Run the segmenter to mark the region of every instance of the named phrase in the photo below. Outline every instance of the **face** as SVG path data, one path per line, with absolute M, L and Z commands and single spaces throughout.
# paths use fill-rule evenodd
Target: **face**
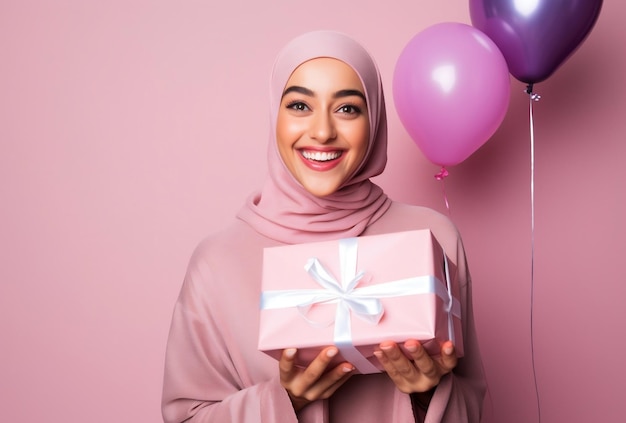
M 354 174 L 364 158 L 368 147 L 369 131 L 369 122 L 367 105 L 362 84 L 356 72 L 344 62 L 330 58 L 316 58 L 302 64 L 292 73 L 284 89 L 277 118 L 276 134 L 279 153 L 288 170 L 307 191 L 316 196 L 323 197 L 334 193 L 348 178 Z

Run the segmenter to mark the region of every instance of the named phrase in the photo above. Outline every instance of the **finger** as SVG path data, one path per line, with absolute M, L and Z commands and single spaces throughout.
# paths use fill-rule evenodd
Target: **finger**
M 313 382 L 308 381 L 304 379 L 297 382 L 304 396 L 310 400 L 330 397 L 351 375 L 355 369 L 353 365 L 347 362 L 341 364 L 315 378 Z
M 297 381 L 294 381 L 292 388 L 295 392 L 306 392 L 326 373 L 328 365 L 338 353 L 338 349 L 333 346 L 323 349 L 309 364 L 304 370 L 296 371 L 293 377 L 298 376 Z
M 284 349 L 279 361 L 280 379 L 284 382 L 289 382 L 294 377 L 297 372 L 295 365 L 295 357 L 298 350 L 294 348 Z
M 404 345 L 406 349 L 409 353 L 415 365 L 419 372 L 428 378 L 433 378 L 437 377 L 437 368 L 436 364 L 425 349 L 423 347 L 417 340 L 408 340 Z
M 390 362 L 398 362 L 402 361 L 402 359 L 406 357 L 395 342 L 391 341 L 384 341 L 378 346 L 383 352 Z
M 442 345 L 441 356 L 441 366 L 443 371 L 447 373 L 451 371 L 457 366 L 458 360 L 454 346 L 451 341 L 447 341 Z
M 328 379 L 323 382 L 329 383 L 320 396 L 320 398 L 324 399 L 328 398 L 351 377 L 354 373 L 355 367 L 351 364 L 346 362 L 336 367 L 330 372 L 326 376 Z
M 391 371 L 391 374 L 396 374 L 408 379 L 416 376 L 416 371 L 415 367 L 409 358 L 404 354 L 396 343 L 391 341 L 386 341 L 378 345 L 386 359 L 387 366 L 392 368 L 387 372 Z
M 326 371 L 328 366 L 332 360 L 338 353 L 338 349 L 333 346 L 323 349 L 310 364 L 306 367 L 305 373 L 317 379 Z
M 392 365 L 386 355 L 380 350 L 375 350 L 373 353 L 383 367 L 386 372 L 388 373 L 390 368 L 392 368 Z

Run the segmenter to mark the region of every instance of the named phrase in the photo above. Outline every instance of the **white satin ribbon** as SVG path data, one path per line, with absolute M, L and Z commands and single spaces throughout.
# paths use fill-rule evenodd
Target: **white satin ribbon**
M 313 305 L 327 303 L 338 303 L 334 320 L 334 343 L 340 350 L 344 358 L 353 364 L 362 373 L 375 373 L 381 371 L 375 366 L 354 347 L 351 334 L 351 311 L 358 317 L 374 325 L 380 321 L 384 313 L 381 298 L 426 294 L 434 293 L 441 298 L 448 316 L 448 328 L 450 339 L 454 341 L 453 315 L 460 318 L 460 305 L 457 299 L 452 298 L 447 260 L 444 253 L 444 264 L 446 272 L 447 287 L 433 275 L 414 277 L 363 287 L 356 287 L 364 276 L 365 272 L 356 273 L 358 243 L 356 238 L 339 239 L 341 284 L 321 265 L 317 258 L 310 258 L 304 268 L 323 289 L 270 290 L 261 293 L 261 309 L 297 308 L 308 322 L 314 324 L 305 315 Z

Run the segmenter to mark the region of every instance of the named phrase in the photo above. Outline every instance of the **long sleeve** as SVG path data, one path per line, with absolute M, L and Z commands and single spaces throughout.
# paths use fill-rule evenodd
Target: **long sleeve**
M 424 422 L 429 423 L 456 423 L 460 422 L 479 423 L 481 419 L 481 414 L 486 387 L 481 359 L 474 322 L 472 301 L 471 280 L 467 267 L 465 255 L 462 244 L 459 238 L 457 250 L 457 277 L 460 283 L 461 291 L 461 296 L 463 336 L 465 353 L 463 358 L 459 359 L 458 365 L 451 374 L 445 376 L 437 388 L 431 401 Z
M 247 423 L 283 421 L 288 422 L 297 422 L 290 400 L 276 377 L 249 387 L 243 386 L 218 336 L 208 334 L 215 328 L 179 302 L 175 310 L 167 348 L 163 398 L 163 417 L 165 423 L 192 422 L 222 422 Z
M 294 423 L 298 421 L 288 396 L 278 379 L 278 366 L 274 360 L 257 351 L 255 347 L 257 330 L 258 290 L 254 288 L 255 278 L 249 278 L 250 274 L 260 274 L 256 257 L 246 257 L 246 253 L 233 255 L 229 244 L 216 249 L 213 242 L 200 245 L 192 258 L 178 299 L 174 309 L 166 351 L 162 406 L 164 423 L 193 422 L 225 422 L 242 423 L 277 422 Z M 245 266 L 238 263 L 245 258 Z

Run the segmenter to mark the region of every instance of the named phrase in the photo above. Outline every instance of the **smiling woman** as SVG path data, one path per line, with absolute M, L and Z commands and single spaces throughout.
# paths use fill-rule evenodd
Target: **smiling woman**
M 374 61 L 362 46 L 343 34 L 321 31 L 301 35 L 286 46 L 277 59 L 272 76 L 270 104 L 272 130 L 268 146 L 269 176 L 261 191 L 252 195 L 233 221 L 222 231 L 205 238 L 193 255 L 173 315 L 167 349 L 163 397 L 164 422 L 204 422 L 369 423 L 380 422 L 411 423 L 427 421 L 447 423 L 479 422 L 485 386 L 472 316 L 471 285 L 462 243 L 454 225 L 444 216 L 430 209 L 392 202 L 371 179 L 384 171 L 387 157 L 387 131 L 385 106 L 381 79 Z M 374 353 L 384 373 L 360 374 L 350 361 L 332 362 L 339 352 L 335 344 L 324 347 L 305 369 L 295 365 L 299 352 L 295 346 L 286 348 L 278 361 L 258 349 L 259 307 L 265 248 L 284 245 L 415 230 L 430 229 L 454 266 L 460 290 L 464 356 L 458 359 L 452 341 L 443 341 L 438 352 L 431 357 L 416 339 L 408 339 L 400 345 L 390 339 L 380 343 Z
M 287 82 L 287 87 L 283 94 L 277 119 L 276 134 L 278 149 L 282 160 L 291 173 L 306 190 L 319 198 L 333 193 L 356 172 L 366 154 L 369 135 L 369 120 L 367 112 L 367 105 L 361 82 L 355 71 L 344 62 L 330 58 L 316 58 L 302 64 L 293 73 Z

